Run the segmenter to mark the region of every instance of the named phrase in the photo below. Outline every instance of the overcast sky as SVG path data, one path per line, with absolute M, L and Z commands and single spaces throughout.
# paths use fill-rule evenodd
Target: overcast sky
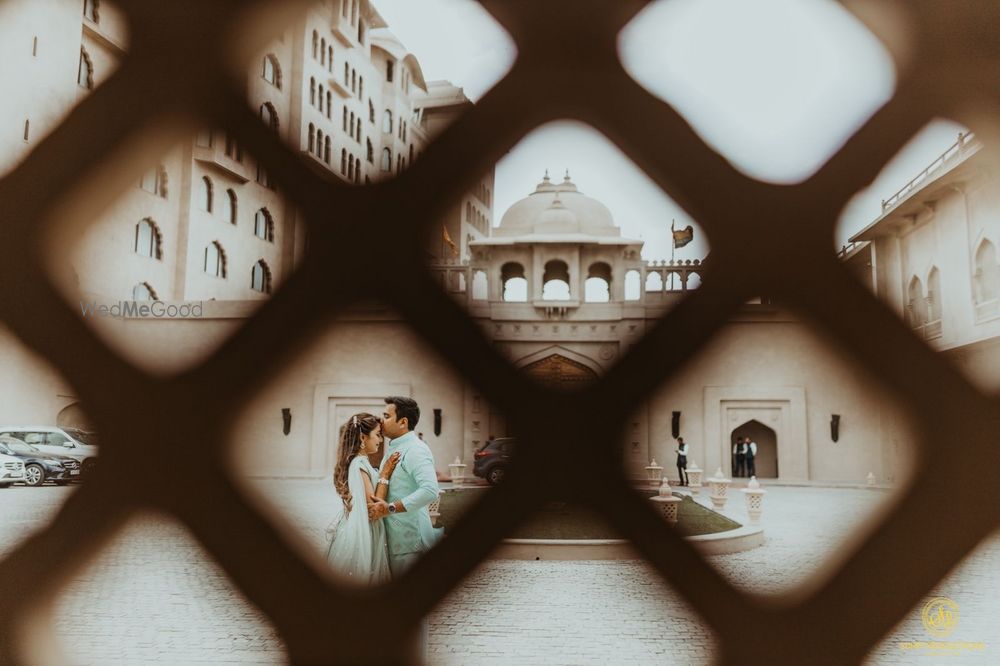
M 866 119 L 892 96 L 896 74 L 889 54 L 865 28 L 832 0 L 659 0 L 644 11 L 620 36 L 621 55 L 627 69 L 645 88 L 673 105 L 705 140 L 744 173 L 769 182 L 789 183 L 803 180 L 816 171 Z M 698 226 L 616 148 L 594 129 L 577 123 L 560 122 L 543 126 L 527 136 L 496 166 L 495 225 L 509 206 L 532 191 L 548 167 L 554 179 L 568 169 L 581 191 L 607 204 L 625 236 L 645 239 L 644 257 L 651 259 L 670 258 L 669 223 Z M 472 0 L 374 0 L 395 34 L 420 61 L 426 80 L 447 79 L 464 88 L 470 98 L 477 101 L 509 68 L 517 52 L 507 34 Z M 926 128 L 888 165 L 870 190 L 859 194 L 845 210 L 838 241 L 842 242 L 880 214 L 880 201 L 899 189 L 954 143 L 961 126 L 941 120 Z M 679 259 L 702 258 L 708 251 L 703 235 L 696 231 L 696 241 L 676 252 Z

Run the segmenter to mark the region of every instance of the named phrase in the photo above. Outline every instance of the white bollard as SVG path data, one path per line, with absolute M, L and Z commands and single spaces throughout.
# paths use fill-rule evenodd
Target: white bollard
M 876 478 L 873 472 L 869 472 L 867 476 L 867 486 L 872 487 L 876 485 Z
M 691 462 L 687 470 L 688 481 L 690 490 L 693 495 L 698 495 L 702 486 L 703 469 L 702 471 L 695 462 Z
M 710 488 L 710 498 L 714 507 L 718 511 L 722 511 L 726 503 L 728 486 L 732 483 L 731 479 L 724 478 L 721 467 L 716 470 L 715 475 L 707 480 Z
M 663 477 L 659 491 L 659 495 L 650 498 L 659 508 L 661 513 L 668 523 L 672 525 L 676 524 L 678 520 L 679 506 L 683 500 L 679 497 L 675 497 L 670 489 L 668 478 Z
M 649 483 L 654 488 L 658 486 L 663 468 L 662 466 L 658 465 L 654 458 L 646 468 Z
M 747 488 L 742 490 L 745 495 L 746 505 L 747 511 L 751 524 L 758 524 L 762 513 L 762 507 L 763 497 L 766 491 L 760 488 L 760 485 L 755 476 L 752 476 Z
M 456 457 L 455 461 L 448 465 L 449 471 L 454 487 L 457 488 L 461 487 L 464 483 L 464 478 L 465 470 L 467 466 L 461 462 L 460 458 Z

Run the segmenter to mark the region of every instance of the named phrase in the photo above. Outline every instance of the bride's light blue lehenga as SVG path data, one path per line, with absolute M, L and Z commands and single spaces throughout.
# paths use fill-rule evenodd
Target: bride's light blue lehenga
M 369 523 L 364 483 L 361 474 L 367 473 L 375 488 L 379 475 L 364 455 L 356 455 L 348 467 L 348 485 L 352 500 L 352 509 L 348 513 L 344 503 L 338 495 L 333 520 L 327 530 L 330 541 L 326 558 L 340 576 L 359 585 L 377 584 L 390 580 L 390 574 L 385 529 L 382 519 Z

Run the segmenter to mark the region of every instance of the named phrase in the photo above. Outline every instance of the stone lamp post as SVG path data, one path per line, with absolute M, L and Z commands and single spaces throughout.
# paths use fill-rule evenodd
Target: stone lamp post
M 687 470 L 687 474 L 689 483 L 689 487 L 693 495 L 698 495 L 702 486 L 702 479 L 704 472 L 697 464 L 696 462 L 691 462 Z
M 649 482 L 652 487 L 656 488 L 660 480 L 663 467 L 657 464 L 655 457 L 650 464 L 645 468 L 647 472 Z
M 710 498 L 716 511 L 722 511 L 727 501 L 727 490 L 732 481 L 724 477 L 720 466 L 711 478 L 707 479 L 710 489 Z
M 460 458 L 456 456 L 454 462 L 449 464 L 448 466 L 453 484 L 456 488 L 462 486 L 464 482 L 464 476 L 467 465 L 461 462 Z
M 746 505 L 747 511 L 751 524 L 758 524 L 762 513 L 762 507 L 763 497 L 766 491 L 760 488 L 760 485 L 755 476 L 752 476 L 746 488 L 741 491 L 745 494 Z
M 683 502 L 680 498 L 673 496 L 668 479 L 663 477 L 659 492 L 659 495 L 652 497 L 651 500 L 656 504 L 663 516 L 669 524 L 674 525 L 678 522 L 679 505 Z

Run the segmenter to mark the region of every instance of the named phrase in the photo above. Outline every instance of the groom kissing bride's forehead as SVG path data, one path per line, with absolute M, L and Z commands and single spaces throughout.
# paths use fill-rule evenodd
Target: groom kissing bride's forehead
M 415 429 L 419 421 L 420 411 L 418 404 L 412 398 L 397 396 L 385 397 L 386 405 L 382 417 L 382 430 L 384 435 L 391 439 L 396 439 Z

